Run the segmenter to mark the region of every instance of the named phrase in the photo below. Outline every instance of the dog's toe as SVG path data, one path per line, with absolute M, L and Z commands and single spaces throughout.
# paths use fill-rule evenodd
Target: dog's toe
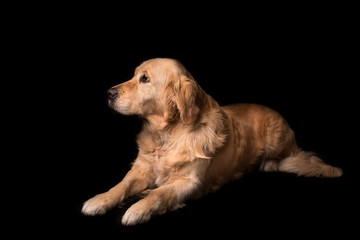
M 122 224 L 125 225 L 129 226 L 138 224 L 146 222 L 150 219 L 151 215 L 149 211 L 145 208 L 138 202 L 139 203 L 137 203 L 133 205 L 127 210 L 122 218 Z
M 87 215 L 91 216 L 105 214 L 106 212 L 106 210 L 103 205 L 99 204 L 99 202 L 92 198 L 93 199 L 90 199 L 84 203 L 83 207 L 81 212 L 85 215 Z
M 89 215 L 91 216 L 105 214 L 108 210 L 116 205 L 116 200 L 110 197 L 105 194 L 99 194 L 85 202 L 84 204 L 81 212 L 85 215 Z

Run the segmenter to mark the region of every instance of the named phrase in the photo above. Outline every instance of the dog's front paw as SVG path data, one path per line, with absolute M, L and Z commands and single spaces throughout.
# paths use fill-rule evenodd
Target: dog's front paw
M 129 226 L 134 225 L 141 223 L 143 223 L 149 220 L 152 214 L 150 209 L 146 207 L 146 204 L 143 204 L 141 200 L 140 201 L 134 204 L 127 210 L 122 218 L 122 224 L 125 225 Z
M 97 215 L 105 214 L 107 211 L 115 206 L 117 202 L 115 198 L 112 196 L 106 193 L 101 193 L 103 194 L 99 194 L 85 202 L 81 211 L 83 214 L 92 216 Z

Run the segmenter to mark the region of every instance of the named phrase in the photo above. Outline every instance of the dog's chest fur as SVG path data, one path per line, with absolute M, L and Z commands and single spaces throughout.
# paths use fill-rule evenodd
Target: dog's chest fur
M 159 185 L 163 184 L 169 177 L 174 175 L 182 167 L 177 164 L 180 159 L 184 159 L 179 155 L 183 155 L 183 148 L 179 148 L 177 139 L 169 134 L 159 133 L 151 133 L 146 131 L 140 132 L 138 139 L 139 151 L 142 161 L 146 162 L 156 176 L 156 184 Z

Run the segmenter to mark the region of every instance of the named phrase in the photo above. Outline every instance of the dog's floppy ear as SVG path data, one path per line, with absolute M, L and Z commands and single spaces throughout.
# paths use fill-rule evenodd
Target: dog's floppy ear
M 205 94 L 201 88 L 191 75 L 187 72 L 186 74 L 172 75 L 169 82 L 164 91 L 166 104 L 165 120 L 168 122 L 172 122 L 179 118 L 185 124 L 190 124 L 194 123 L 197 119 L 200 112 L 201 106 L 205 97 Z
M 200 87 L 195 80 L 188 76 L 182 75 L 177 83 L 174 87 L 175 97 L 176 106 L 180 113 L 180 117 L 181 121 L 185 124 L 190 124 L 195 122 L 197 118 L 200 111 L 200 107 L 203 95 L 203 93 Z
M 175 83 L 174 78 L 171 78 L 171 80 L 166 87 L 164 92 L 165 106 L 165 121 L 170 123 L 175 121 L 178 118 L 179 112 L 177 108 L 176 101 L 176 95 L 174 89 L 175 88 L 174 85 Z

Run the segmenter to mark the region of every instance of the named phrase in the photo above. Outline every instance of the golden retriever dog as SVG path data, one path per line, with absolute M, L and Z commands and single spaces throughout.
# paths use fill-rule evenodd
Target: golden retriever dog
M 106 192 L 95 196 L 84 203 L 82 213 L 86 215 L 103 214 L 116 206 L 120 206 L 127 198 L 144 192 L 145 196 L 129 207 L 122 218 L 122 225 L 133 225 L 146 222 L 152 217 L 183 206 L 186 200 L 197 198 L 217 189 L 227 182 L 236 180 L 260 166 L 261 171 L 282 171 L 308 177 L 341 177 L 342 169 L 328 165 L 312 153 L 303 151 L 298 147 L 293 132 L 284 118 L 277 112 L 265 106 L 254 104 L 237 104 L 221 106 L 203 90 L 183 65 L 177 60 L 165 58 L 155 58 L 144 62 L 136 68 L 133 78 L 108 90 L 109 106 L 119 113 L 127 115 L 138 115 L 145 120 L 142 131 L 137 135 L 138 155 L 131 168 L 121 182 Z

